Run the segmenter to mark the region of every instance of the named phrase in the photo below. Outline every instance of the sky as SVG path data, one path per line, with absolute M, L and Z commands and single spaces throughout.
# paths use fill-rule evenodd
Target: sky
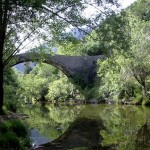
M 132 4 L 132 3 L 136 1 L 137 0 L 119 0 L 120 3 L 122 3 L 122 8 L 125 8 Z
M 92 16 L 94 14 L 98 12 L 98 11 L 95 7 L 89 6 L 88 7 L 84 12 L 83 15 L 88 18 Z M 119 11 L 121 9 L 123 9 L 129 6 L 136 1 L 138 0 L 118 0 L 119 4 L 121 4 L 121 7 L 119 7 Z M 110 6 L 112 10 L 113 7 L 116 11 L 116 8 L 113 6 Z M 94 0 L 93 1 L 91 0 L 89 1 L 93 2 Z M 103 7 L 102 10 L 103 12 Z

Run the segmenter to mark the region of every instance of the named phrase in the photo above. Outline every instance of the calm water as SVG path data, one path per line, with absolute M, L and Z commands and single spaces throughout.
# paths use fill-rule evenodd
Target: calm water
M 24 113 L 28 113 L 31 119 L 27 119 L 27 124 L 28 122 L 30 128 L 32 127 L 37 130 L 38 130 L 41 135 L 50 139 L 50 140 L 54 140 L 54 143 L 60 143 L 63 149 L 95 149 L 104 149 L 127 150 L 150 150 L 150 107 L 134 106 L 122 106 L 101 104 L 95 105 L 96 104 L 91 105 L 69 106 L 39 105 L 33 106 L 29 108 L 24 108 Z

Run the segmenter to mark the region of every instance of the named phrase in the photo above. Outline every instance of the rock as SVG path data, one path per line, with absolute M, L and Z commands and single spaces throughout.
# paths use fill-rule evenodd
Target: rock
M 106 99 L 105 102 L 107 104 L 114 104 L 114 101 L 109 99 Z
M 98 100 L 94 98 L 92 100 L 91 98 L 88 102 L 88 103 L 93 104 L 98 104 Z

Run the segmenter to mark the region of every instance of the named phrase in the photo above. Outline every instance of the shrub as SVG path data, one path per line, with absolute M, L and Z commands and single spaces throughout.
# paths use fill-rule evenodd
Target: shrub
M 7 141 L 6 137 L 1 135 L 0 138 L 0 148 L 6 148 Z
M 17 137 L 15 133 L 11 131 L 7 132 L 3 135 L 6 139 L 7 141 L 7 143 L 6 144 L 8 148 L 19 149 L 20 146 L 18 137 Z
M 26 137 L 28 134 L 26 127 L 25 128 L 24 124 L 17 120 L 12 120 L 11 123 L 10 130 L 11 130 L 15 133 L 16 133 L 18 137 Z
M 0 133 L 2 133 L 2 134 L 6 132 L 7 131 L 7 127 L 4 123 L 0 123 Z
M 142 99 L 143 101 L 142 95 L 138 95 L 140 94 L 136 95 L 136 98 L 134 100 L 134 104 L 139 105 L 143 104 L 142 103 Z
M 11 101 L 7 99 L 5 102 L 5 106 L 7 109 L 8 110 L 14 112 L 18 111 L 17 110 L 17 102 L 15 101 Z
M 14 150 L 18 150 L 20 149 L 22 150 L 29 147 L 30 145 L 30 139 L 29 139 L 27 130 L 24 124 L 18 120 L 8 120 L 10 121 L 6 121 L 2 123 L 0 123 L 0 150 L 2 149 L 3 150 L 9 150 L 7 149 L 12 150 L 10 149 Z

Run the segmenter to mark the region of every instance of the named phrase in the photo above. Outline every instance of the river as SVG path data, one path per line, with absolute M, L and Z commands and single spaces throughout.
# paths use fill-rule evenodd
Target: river
M 77 150 L 82 149 L 103 149 L 126 150 L 150 150 L 150 107 L 138 106 L 120 105 L 98 104 L 81 105 L 59 106 L 55 106 L 51 104 L 41 105 L 39 104 L 28 107 L 25 105 L 23 111 L 30 116 L 26 121 L 29 127 L 33 129 L 39 133 L 45 140 L 45 142 L 39 144 L 46 146 L 52 146 L 49 144 L 47 145 L 48 141 L 53 141 L 54 139 L 53 145 L 55 145 L 61 149 L 71 150 L 73 149 Z

